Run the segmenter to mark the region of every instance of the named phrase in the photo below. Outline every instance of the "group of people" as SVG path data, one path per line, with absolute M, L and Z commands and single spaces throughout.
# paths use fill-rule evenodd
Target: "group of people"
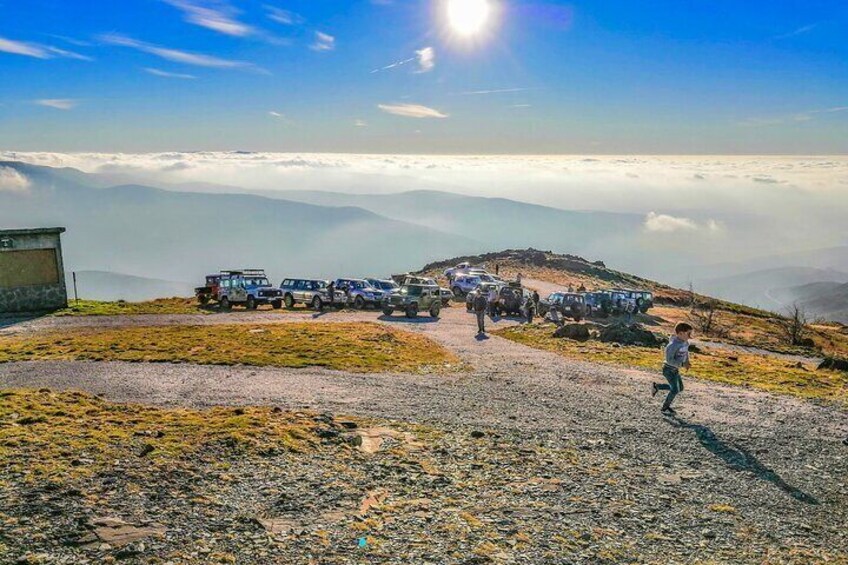
M 499 296 L 499 292 L 497 288 L 493 287 L 489 291 L 487 295 L 479 291 L 473 299 L 472 306 L 476 316 L 478 330 L 477 335 L 485 334 L 485 319 L 487 314 L 493 317 L 496 315 L 496 307 Z M 536 318 L 540 299 L 539 293 L 535 290 L 525 297 L 523 307 L 527 322 L 530 323 Z

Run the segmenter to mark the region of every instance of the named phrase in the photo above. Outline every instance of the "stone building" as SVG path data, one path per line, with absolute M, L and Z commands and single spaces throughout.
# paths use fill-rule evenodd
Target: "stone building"
M 67 306 L 67 298 L 60 237 L 66 228 L 51 228 L 0 230 L 0 313 L 19 312 L 33 312 L 59 309 Z

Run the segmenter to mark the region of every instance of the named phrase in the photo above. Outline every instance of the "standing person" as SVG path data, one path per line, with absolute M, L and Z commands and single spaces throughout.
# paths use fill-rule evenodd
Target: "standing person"
M 485 319 L 488 302 L 488 300 L 481 290 L 476 295 L 473 302 L 473 307 L 476 315 L 478 328 L 478 335 L 485 333 Z
M 490 314 L 493 318 L 496 314 L 496 307 L 498 300 L 499 296 L 499 292 L 496 286 L 492 285 L 488 293 L 488 301 Z
M 521 284 L 522 280 L 522 274 L 520 271 L 518 274 L 517 272 L 517 277 L 516 279 L 519 285 Z
M 537 309 L 537 303 L 534 299 L 533 294 L 527 297 L 525 304 L 527 323 L 532 323 L 536 315 Z
M 496 276 L 499 276 L 499 263 L 496 263 L 495 272 L 496 270 Z
M 538 292 L 539 291 L 534 290 L 532 294 L 532 300 L 533 300 L 536 312 L 538 312 L 539 308 L 540 296 Z
M 328 294 L 329 298 L 329 307 L 335 307 L 335 282 L 331 280 L 327 287 Z
M 628 300 L 625 306 L 626 318 L 628 325 L 632 324 L 635 311 L 635 302 L 631 300 Z
M 680 322 L 675 327 L 675 332 L 665 349 L 663 374 L 669 384 L 662 384 L 652 383 L 652 396 L 655 396 L 661 389 L 669 391 L 661 409 L 663 413 L 673 415 L 677 412 L 670 406 L 678 393 L 683 391 L 683 384 L 680 372 L 681 367 L 688 370 L 691 366 L 689 359 L 689 341 L 692 337 L 693 327 L 685 322 Z

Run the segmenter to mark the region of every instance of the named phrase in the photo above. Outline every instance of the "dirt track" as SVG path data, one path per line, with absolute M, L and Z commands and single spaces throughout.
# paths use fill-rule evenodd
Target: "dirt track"
M 680 504 L 702 509 L 705 498 L 731 500 L 749 525 L 779 540 L 792 538 L 815 548 L 824 546 L 843 554 L 848 550 L 848 449 L 839 442 L 848 432 L 848 418 L 842 409 L 687 378 L 685 391 L 678 400 L 679 418 L 664 418 L 659 411 L 661 399 L 649 396 L 649 384 L 658 375 L 574 361 L 497 338 L 476 339 L 473 319 L 460 307 L 446 309 L 438 323 L 423 317 L 413 324 L 400 316 L 387 321 L 374 312 L 319 315 L 315 321 L 381 320 L 428 336 L 457 353 L 474 368 L 472 372 L 455 376 L 407 375 L 363 375 L 317 370 L 148 364 L 64 362 L 15 363 L 0 365 L 0 386 L 82 389 L 116 400 L 172 405 L 268 404 L 420 422 L 455 430 L 484 429 L 531 441 L 561 442 L 586 446 L 620 463 L 625 470 L 664 469 L 663 475 L 677 477 Z M 146 325 L 184 323 L 285 322 L 314 317 L 310 314 L 259 313 L 198 316 L 149 316 L 98 318 L 47 318 L 5 328 L 0 333 L 20 332 L 88 325 Z M 709 523 L 722 543 L 733 545 L 737 523 Z

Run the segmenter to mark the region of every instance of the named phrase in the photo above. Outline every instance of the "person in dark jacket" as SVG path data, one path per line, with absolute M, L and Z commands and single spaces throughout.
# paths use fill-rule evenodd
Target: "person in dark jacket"
M 537 304 L 534 300 L 532 295 L 527 298 L 525 303 L 526 317 L 527 323 L 532 323 L 536 315 L 537 309 Z
M 474 297 L 473 305 L 477 320 L 478 330 L 478 335 L 485 333 L 485 319 L 488 302 L 487 296 L 481 291 Z
M 538 312 L 539 308 L 540 297 L 539 293 L 535 290 L 534 290 L 532 295 L 532 299 L 535 305 L 536 312 Z

